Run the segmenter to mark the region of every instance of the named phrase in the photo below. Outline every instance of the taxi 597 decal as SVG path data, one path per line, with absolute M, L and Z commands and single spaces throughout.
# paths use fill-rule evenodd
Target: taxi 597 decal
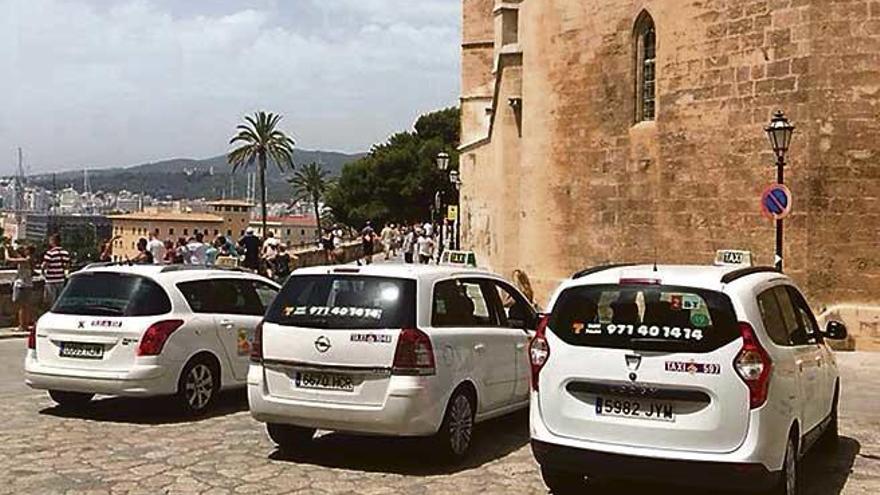
M 596 335 L 644 337 L 647 338 L 657 338 L 670 340 L 697 341 L 701 341 L 704 337 L 703 329 L 684 327 L 670 326 L 648 325 L 616 324 L 588 323 L 589 324 L 575 323 L 572 330 L 576 334 Z

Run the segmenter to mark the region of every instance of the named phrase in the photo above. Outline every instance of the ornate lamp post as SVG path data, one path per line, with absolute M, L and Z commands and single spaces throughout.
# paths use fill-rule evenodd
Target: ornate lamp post
M 785 158 L 790 146 L 791 140 L 795 127 L 790 123 L 781 110 L 775 112 L 769 124 L 765 129 L 774 153 L 776 157 L 777 175 L 777 184 L 784 184 L 784 168 L 786 164 Z M 783 219 L 776 219 L 776 251 L 775 266 L 778 271 L 782 273 L 783 267 Z
M 459 251 L 460 247 L 460 190 L 462 182 L 458 170 L 450 170 L 449 175 L 450 180 L 456 191 L 456 208 L 455 231 L 455 237 L 454 248 Z
M 446 215 L 444 211 L 443 198 L 442 190 L 438 190 L 435 194 L 435 204 L 439 213 L 440 222 L 439 223 L 439 233 L 440 239 L 438 253 L 441 254 L 445 246 L 444 239 L 446 220 Z M 444 151 L 441 151 L 436 158 L 436 165 L 444 176 L 449 167 L 450 159 L 450 155 Z

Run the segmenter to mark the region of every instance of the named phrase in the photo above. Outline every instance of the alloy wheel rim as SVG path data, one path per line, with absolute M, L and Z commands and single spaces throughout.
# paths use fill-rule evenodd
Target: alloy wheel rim
M 797 481 L 796 462 L 795 458 L 796 458 L 795 448 L 793 442 L 789 441 L 788 447 L 786 452 L 785 465 L 785 472 L 786 494 L 790 495 L 794 495 L 795 493 Z
M 469 445 L 472 435 L 473 421 L 470 402 L 465 396 L 459 395 L 453 403 L 450 413 L 449 430 L 451 447 L 453 452 L 459 455 L 465 452 Z
M 186 399 L 190 406 L 194 410 L 201 410 L 208 404 L 213 394 L 213 377 L 210 369 L 204 364 L 197 364 L 192 368 L 188 374 L 185 386 L 186 390 Z

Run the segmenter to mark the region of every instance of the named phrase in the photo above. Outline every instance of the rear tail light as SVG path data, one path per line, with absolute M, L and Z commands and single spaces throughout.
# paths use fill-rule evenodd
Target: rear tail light
M 140 342 L 137 351 L 137 356 L 155 356 L 161 353 L 166 342 L 173 332 L 185 323 L 181 320 L 167 320 L 155 323 L 148 328 Z
M 394 358 L 392 372 L 398 375 L 417 375 L 422 376 L 435 374 L 435 359 L 432 344 L 428 335 L 416 328 L 407 328 L 400 331 Z
M 263 337 L 263 320 L 256 327 L 251 345 L 250 354 L 250 362 L 261 363 L 263 360 L 263 353 L 262 349 Z
M 740 322 L 739 327 L 743 341 L 743 346 L 734 361 L 734 366 L 737 373 L 747 386 L 750 394 L 750 407 L 754 409 L 762 406 L 767 400 L 772 364 L 772 360 L 758 340 L 753 328 L 748 323 Z
M 550 355 L 550 348 L 546 338 L 546 331 L 550 316 L 548 315 L 542 315 L 538 322 L 535 335 L 530 343 L 529 350 L 529 354 L 531 369 L 531 385 L 533 391 L 538 391 L 538 381 L 540 372 Z
M 35 351 L 36 345 L 36 330 L 35 325 L 29 327 L 27 339 L 27 348 Z

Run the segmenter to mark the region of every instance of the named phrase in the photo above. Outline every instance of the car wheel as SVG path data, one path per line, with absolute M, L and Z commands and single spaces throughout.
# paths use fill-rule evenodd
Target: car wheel
M 49 390 L 48 393 L 51 399 L 58 404 L 59 407 L 66 408 L 80 408 L 88 405 L 94 396 L 95 395 L 91 393 L 69 392 L 67 391 Z
M 790 437 L 787 444 L 781 476 L 778 484 L 772 493 L 775 495 L 798 495 L 800 490 L 799 467 L 797 445 L 794 438 Z
M 290 451 L 298 447 L 300 448 L 309 444 L 313 439 L 316 430 L 312 428 L 307 428 L 283 424 L 269 423 L 265 426 L 269 437 L 278 447 L 281 451 Z
M 471 446 L 473 435 L 475 408 L 474 399 L 462 389 L 458 389 L 454 393 L 447 406 L 443 421 L 435 439 L 440 456 L 449 461 L 456 461 L 464 458 Z
M 574 473 L 546 468 L 542 466 L 541 473 L 544 483 L 553 494 L 560 495 L 574 494 L 583 492 L 586 485 L 584 476 Z
M 215 400 L 220 388 L 219 372 L 214 365 L 206 359 L 197 359 L 189 362 L 183 370 L 178 388 L 178 402 L 184 413 L 191 415 L 200 415 L 207 411 Z
M 819 445 L 823 450 L 832 451 L 837 447 L 839 440 L 838 418 L 839 400 L 839 390 L 837 387 L 835 390 L 829 422 L 820 440 Z

